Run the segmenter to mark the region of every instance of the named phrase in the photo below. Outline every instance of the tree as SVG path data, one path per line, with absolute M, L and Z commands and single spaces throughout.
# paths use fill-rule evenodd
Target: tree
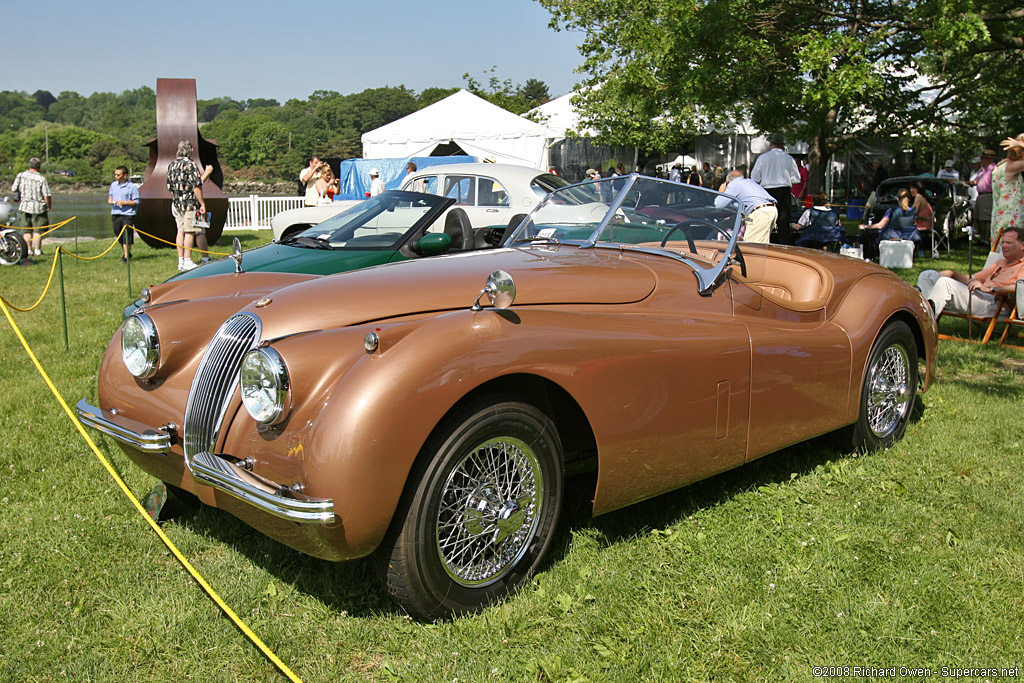
M 531 108 L 546 103 L 551 99 L 548 87 L 544 82 L 530 77 L 524 84 L 519 87 L 518 92 L 519 95 L 531 102 Z
M 488 78 L 488 82 L 486 87 L 468 73 L 463 75 L 468 91 L 482 98 L 515 114 L 523 114 L 535 106 L 534 102 L 522 94 L 522 89 L 515 87 L 510 79 L 500 80 L 496 73 L 497 67 L 493 66 L 490 70 L 484 70 Z
M 909 0 L 901 4 L 883 0 L 703 0 L 695 3 L 664 0 L 630 3 L 620 0 L 539 0 L 552 14 L 552 27 L 584 31 L 582 72 L 587 75 L 574 100 L 583 115 L 581 124 L 602 131 L 605 141 L 666 149 L 733 117 L 749 117 L 757 128 L 809 141 L 810 192 L 822 187 L 826 159 L 862 137 L 911 134 L 966 138 L 987 127 L 990 138 L 999 136 L 1010 112 L 1016 112 L 1022 72 L 1024 14 L 1016 0 Z

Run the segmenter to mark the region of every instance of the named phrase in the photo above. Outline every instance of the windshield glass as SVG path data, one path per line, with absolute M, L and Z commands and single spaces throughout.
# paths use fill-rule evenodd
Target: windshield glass
M 570 183 L 561 177 L 550 174 L 542 174 L 534 178 L 531 184 L 531 189 L 538 199 L 542 199 L 550 193 L 557 189 L 570 185 Z
M 285 243 L 303 246 L 350 250 L 376 250 L 397 248 L 409 234 L 418 230 L 444 206 L 451 202 L 447 199 L 434 195 L 402 191 L 388 191 L 360 203 L 341 213 L 284 240 Z
M 748 270 L 736 245 L 742 216 L 739 203 L 734 197 L 702 188 L 634 174 L 586 182 L 557 189 L 545 198 L 506 239 L 505 246 L 553 245 L 573 244 L 583 248 L 610 248 L 659 254 L 684 262 L 694 270 L 702 293 L 706 293 L 719 284 L 726 268 L 735 263 Z
M 667 237 L 666 245 L 693 240 L 728 241 L 738 222 L 739 205 L 735 198 L 695 186 L 639 176 L 620 176 L 564 187 L 551 193 L 519 227 L 511 238 L 513 244 L 542 240 L 547 241 L 658 246 Z

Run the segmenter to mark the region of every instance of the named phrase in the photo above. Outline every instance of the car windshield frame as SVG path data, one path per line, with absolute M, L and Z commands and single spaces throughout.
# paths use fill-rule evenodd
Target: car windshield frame
M 708 189 L 633 173 L 629 175 L 585 181 L 559 188 L 540 201 L 504 241 L 504 246 L 516 248 L 531 246 L 574 245 L 582 249 L 610 249 L 644 253 L 667 257 L 685 264 L 692 269 L 698 281 L 699 293 L 707 296 L 721 281 L 727 266 L 738 264 L 746 276 L 746 266 L 737 244 L 740 235 L 743 216 L 740 203 L 736 197 Z M 718 259 L 710 259 L 696 248 L 697 241 L 721 254 Z M 668 247 L 667 242 L 674 235 L 676 241 L 685 241 L 689 250 Z
M 279 243 L 283 245 L 344 251 L 396 251 L 412 238 L 430 227 L 445 210 L 453 204 L 454 200 L 433 194 L 399 190 L 389 190 L 361 202 L 319 223 L 287 237 Z M 416 219 L 409 225 L 399 219 L 388 221 L 387 216 L 403 209 L 411 211 L 415 209 L 418 213 L 409 213 Z

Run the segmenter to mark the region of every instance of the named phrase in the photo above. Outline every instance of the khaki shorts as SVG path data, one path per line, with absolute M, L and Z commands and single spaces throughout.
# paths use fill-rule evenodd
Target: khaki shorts
M 195 218 L 196 212 L 193 210 L 187 211 L 182 214 L 177 209 L 172 206 L 172 214 L 175 219 L 177 227 L 177 231 L 186 234 L 204 234 L 204 228 L 195 226 Z
M 19 222 L 21 227 L 32 228 L 32 227 L 41 228 L 49 225 L 48 212 L 46 212 L 35 214 L 24 212 L 20 212 Z M 38 231 L 31 231 L 33 234 Z M 26 231 L 27 235 L 30 231 Z

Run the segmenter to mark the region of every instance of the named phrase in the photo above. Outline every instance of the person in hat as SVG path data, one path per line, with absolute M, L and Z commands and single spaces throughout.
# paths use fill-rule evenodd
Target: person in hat
M 990 228 L 992 213 L 992 174 L 995 168 L 995 152 L 990 149 L 984 149 L 980 155 L 981 167 L 977 176 L 972 185 L 977 188 L 978 196 L 975 206 L 974 217 L 974 234 L 988 242 L 990 236 Z
M 380 194 L 386 190 L 384 183 L 379 176 L 379 170 L 376 168 L 370 168 L 369 175 L 371 179 L 371 184 L 369 196 L 372 197 Z
M 792 186 L 802 180 L 795 159 L 784 151 L 785 139 L 781 134 L 774 134 L 771 139 L 771 149 L 757 158 L 750 174 L 750 179 L 760 184 L 775 201 L 778 214 L 777 218 L 778 242 L 782 244 L 791 244 L 791 204 Z
M 937 178 L 953 181 L 959 181 L 960 175 L 958 171 L 954 167 L 954 160 L 952 159 L 945 160 L 943 168 L 937 173 Z

